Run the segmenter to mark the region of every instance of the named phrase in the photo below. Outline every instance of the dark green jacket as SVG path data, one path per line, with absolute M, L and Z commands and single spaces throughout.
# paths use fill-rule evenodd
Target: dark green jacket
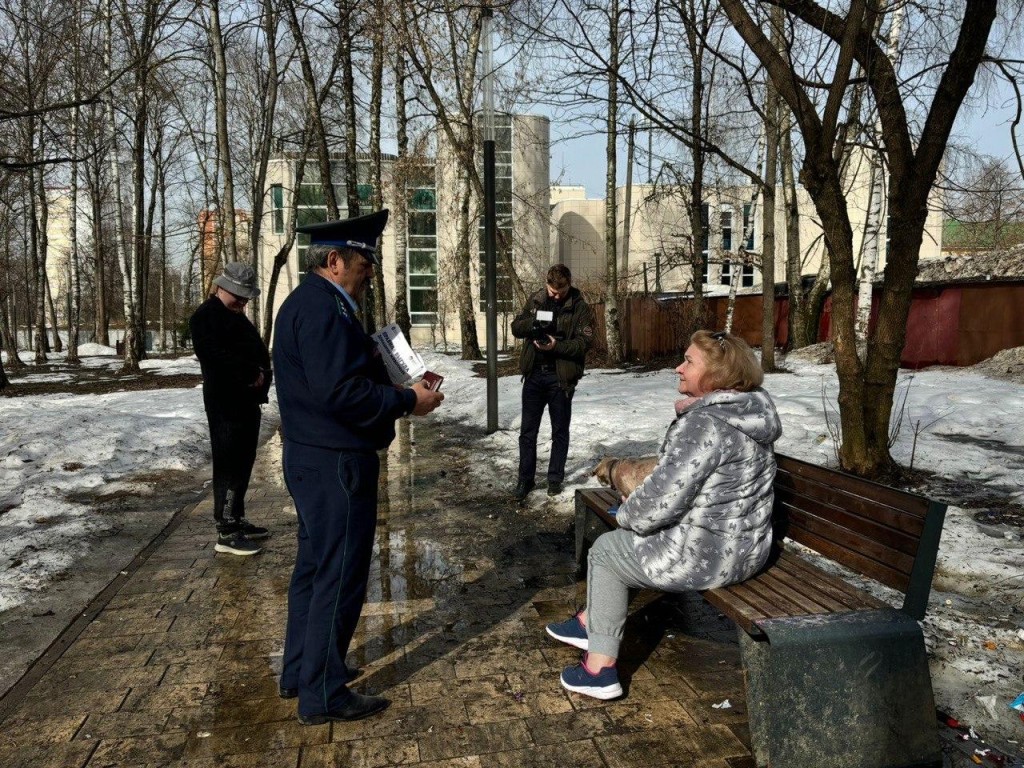
M 557 340 L 552 353 L 555 357 L 555 371 L 562 389 L 571 392 L 584 374 L 585 356 L 594 339 L 595 327 L 594 313 L 577 288 L 572 287 L 556 320 L 557 331 L 565 338 Z M 512 321 L 511 330 L 516 338 L 524 339 L 529 335 L 538 309 L 543 308 L 548 299 L 546 289 L 542 289 L 528 299 L 522 312 Z M 532 372 L 538 351 L 530 340 L 523 343 L 520 361 L 520 368 L 524 378 Z

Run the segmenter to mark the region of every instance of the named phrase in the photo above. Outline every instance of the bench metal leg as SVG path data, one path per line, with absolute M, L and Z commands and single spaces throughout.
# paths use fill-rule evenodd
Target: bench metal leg
M 746 681 L 749 718 L 754 756 L 759 768 L 909 768 L 942 766 L 932 691 L 922 632 L 916 621 L 893 609 L 777 619 L 759 622 L 766 636 L 756 640 L 739 629 L 741 651 Z

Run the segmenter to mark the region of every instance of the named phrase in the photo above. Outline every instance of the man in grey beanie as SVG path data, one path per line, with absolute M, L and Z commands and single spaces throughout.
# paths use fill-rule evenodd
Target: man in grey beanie
M 255 541 L 269 537 L 268 530 L 250 523 L 245 516 L 245 497 L 256 455 L 261 416 L 260 405 L 267 402 L 271 378 L 269 353 L 256 329 L 244 314 L 246 303 L 260 293 L 255 272 L 248 264 L 233 262 L 225 265 L 223 272 L 213 280 L 215 293 L 198 308 L 189 320 L 192 342 L 202 370 L 204 403 L 210 430 L 213 467 L 214 513 L 218 534 L 215 551 L 238 555 L 258 554 L 262 549 Z

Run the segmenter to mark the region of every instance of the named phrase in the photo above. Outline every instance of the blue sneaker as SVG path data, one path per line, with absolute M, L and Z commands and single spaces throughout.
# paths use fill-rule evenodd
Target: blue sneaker
M 584 651 L 588 650 L 588 638 L 587 631 L 579 619 L 580 613 L 562 622 L 548 624 L 545 631 L 555 639 Z
M 614 699 L 622 696 L 623 690 L 620 684 L 615 666 L 604 667 L 596 673 L 590 672 L 586 666 L 585 656 L 583 661 L 577 665 L 565 668 L 561 674 L 561 684 L 566 690 L 602 700 Z

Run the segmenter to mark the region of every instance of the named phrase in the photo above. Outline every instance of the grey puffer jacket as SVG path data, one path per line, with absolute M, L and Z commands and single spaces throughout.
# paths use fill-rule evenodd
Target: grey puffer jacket
M 668 429 L 655 470 L 621 505 L 616 519 L 620 526 L 634 532 L 633 545 L 645 573 L 658 587 L 667 591 L 703 590 L 736 583 L 754 575 L 768 559 L 772 538 L 771 517 L 776 466 L 772 445 L 782 432 L 779 418 L 770 396 L 761 388 L 748 392 L 721 390 L 705 395 L 682 412 Z

